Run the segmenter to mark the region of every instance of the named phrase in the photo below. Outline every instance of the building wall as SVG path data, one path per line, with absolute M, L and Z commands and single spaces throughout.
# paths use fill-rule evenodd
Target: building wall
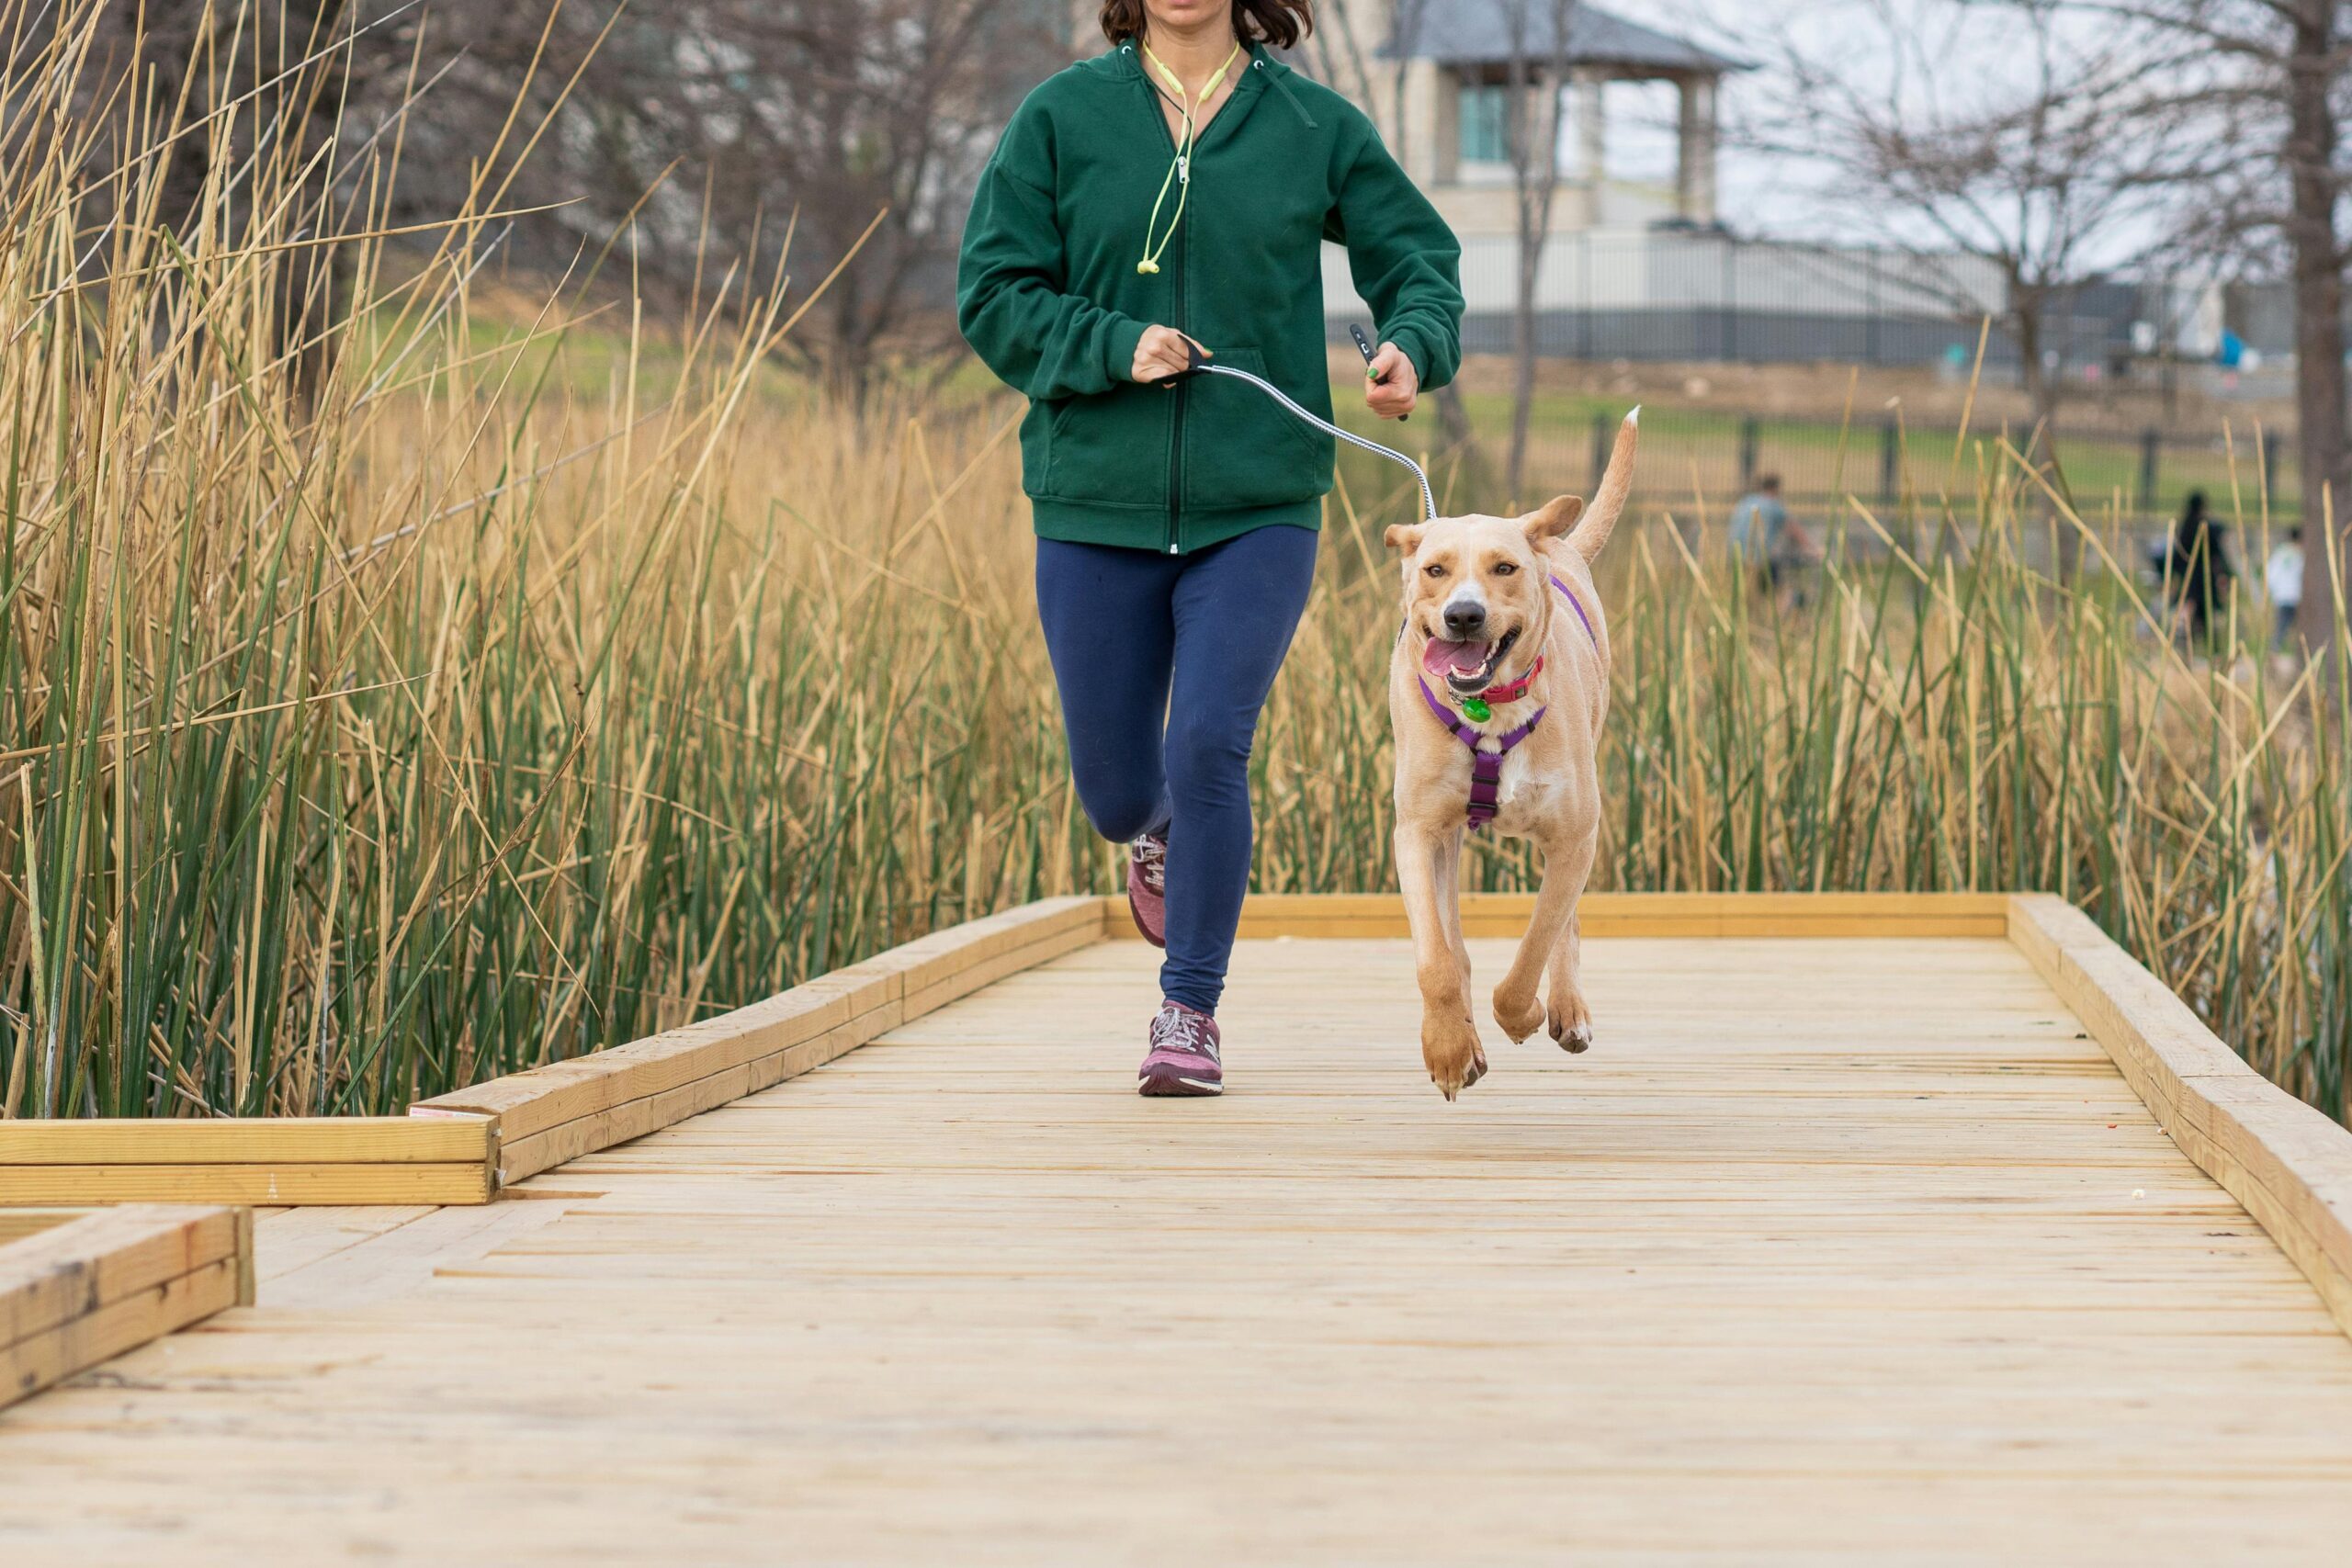
M 1881 364 L 1928 364 L 1972 352 L 1981 319 L 2002 311 L 2005 294 L 1998 268 L 1973 258 L 1921 258 L 1895 253 L 1734 241 L 1721 235 L 1613 229 L 1552 238 L 1540 268 L 1535 302 L 1539 352 L 1561 356 L 1668 360 L 1737 359 L 1754 362 L 1847 360 Z M 1464 233 L 1464 342 L 1476 353 L 1507 349 L 1516 309 L 1518 247 L 1511 238 Z M 1369 307 L 1353 289 L 1343 250 L 1325 247 L 1326 314 L 1339 336 L 1351 321 L 1376 327 Z M 2084 337 L 2085 349 L 2116 335 L 2100 326 Z M 2007 348 L 1996 340 L 1990 355 L 1998 364 Z

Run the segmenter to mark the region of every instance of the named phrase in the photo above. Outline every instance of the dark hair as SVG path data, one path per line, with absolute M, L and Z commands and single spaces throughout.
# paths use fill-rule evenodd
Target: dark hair
M 1754 488 L 1762 492 L 1778 492 L 1782 482 L 1776 473 L 1767 472 L 1757 475 L 1753 480 Z
M 1313 0 L 1232 0 L 1231 10 L 1235 32 L 1244 42 L 1262 42 L 1277 50 L 1290 50 L 1313 30 Z M 1144 0 L 1103 0 L 1099 17 L 1106 39 L 1114 45 L 1145 33 L 1148 20 Z
M 2208 516 L 2208 502 L 2205 492 L 2200 490 L 2192 490 L 2188 493 L 2182 521 L 2185 525 L 2192 525 L 2201 522 Z

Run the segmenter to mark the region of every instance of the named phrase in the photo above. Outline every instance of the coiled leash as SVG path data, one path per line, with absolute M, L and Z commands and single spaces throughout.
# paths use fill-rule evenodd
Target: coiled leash
M 1261 390 L 1297 419 L 1349 445 L 1386 458 L 1409 468 L 1418 481 L 1423 500 L 1426 521 L 1434 523 L 1438 517 L 1431 486 L 1424 468 L 1409 456 L 1354 434 L 1316 415 L 1270 382 L 1251 373 L 1215 363 L 1204 356 L 1199 345 L 1186 337 L 1187 369 L 1160 383 L 1166 386 L 1194 375 L 1208 374 L 1238 379 Z M 1360 337 L 1362 330 L 1351 328 Z

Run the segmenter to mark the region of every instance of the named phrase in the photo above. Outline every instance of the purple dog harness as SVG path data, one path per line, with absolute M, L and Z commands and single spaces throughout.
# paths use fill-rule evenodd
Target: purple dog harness
M 1505 756 L 1535 730 L 1549 707 L 1541 707 L 1523 723 L 1498 736 L 1486 737 L 1473 726 L 1462 721 L 1438 697 L 1422 675 L 1416 678 L 1428 708 L 1447 729 L 1471 750 L 1472 781 L 1467 808 L 1468 829 L 1475 833 L 1498 815 L 1499 777 Z M 1555 574 L 1548 581 L 1566 600 L 1598 649 L 1598 637 L 1589 617 L 1571 588 Z M 1496 749 L 1490 751 L 1480 748 L 1483 739 L 1491 739 Z

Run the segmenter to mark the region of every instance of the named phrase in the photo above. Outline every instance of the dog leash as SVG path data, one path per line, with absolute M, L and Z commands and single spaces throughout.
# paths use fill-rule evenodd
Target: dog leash
M 1431 487 L 1426 472 L 1415 459 L 1399 451 L 1358 435 L 1316 415 L 1270 382 L 1251 373 L 1212 362 L 1204 357 L 1198 344 L 1186 337 L 1187 368 L 1162 385 L 1202 373 L 1242 380 L 1261 391 L 1297 419 L 1345 443 L 1407 467 L 1417 479 L 1423 500 L 1426 521 L 1436 522 L 1438 515 Z

